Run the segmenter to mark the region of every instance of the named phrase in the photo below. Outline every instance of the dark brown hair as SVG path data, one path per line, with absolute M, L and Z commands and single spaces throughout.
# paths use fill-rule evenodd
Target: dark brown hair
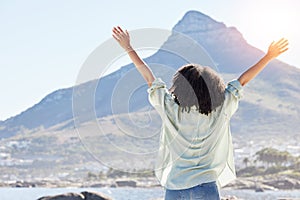
M 190 112 L 191 106 L 196 106 L 197 110 L 202 114 L 208 115 L 210 113 L 214 110 L 224 102 L 225 96 L 224 92 L 225 90 L 225 86 L 224 82 L 221 78 L 215 71 L 208 67 L 204 67 L 200 65 L 194 64 L 189 64 L 181 67 L 174 75 L 172 82 L 173 84 L 169 90 L 172 94 L 176 103 L 182 108 L 182 112 L 185 111 Z

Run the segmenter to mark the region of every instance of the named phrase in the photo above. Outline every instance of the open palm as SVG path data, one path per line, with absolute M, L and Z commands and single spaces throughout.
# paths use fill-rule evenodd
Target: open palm
M 270 46 L 269 47 L 267 55 L 271 57 L 269 58 L 275 58 L 277 57 L 284 52 L 288 50 L 288 40 L 287 40 L 283 38 L 281 39 L 280 40 L 276 42 L 272 42 Z
M 130 48 L 131 48 L 130 42 L 130 38 L 129 34 L 127 30 L 126 29 L 124 32 L 122 28 L 118 26 L 119 27 L 114 27 L 112 31 L 113 31 L 113 34 L 112 35 L 114 38 L 119 44 L 123 49 L 128 50 Z

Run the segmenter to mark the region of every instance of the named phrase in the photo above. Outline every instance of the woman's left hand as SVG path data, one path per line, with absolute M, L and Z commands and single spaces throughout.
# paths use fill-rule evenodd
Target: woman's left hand
M 127 30 L 123 31 L 121 27 L 120 29 L 119 25 L 118 27 L 114 27 L 112 31 L 113 31 L 113 34 L 112 35 L 115 39 L 120 45 L 121 47 L 127 51 L 133 48 L 131 47 L 130 42 L 130 38 L 129 34 Z

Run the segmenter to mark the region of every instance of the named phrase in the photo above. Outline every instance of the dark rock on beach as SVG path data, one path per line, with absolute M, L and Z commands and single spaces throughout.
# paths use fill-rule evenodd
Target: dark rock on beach
M 38 200 L 112 200 L 111 198 L 101 193 L 90 192 L 84 191 L 79 194 L 75 193 L 71 193 L 63 194 L 52 196 L 47 196 L 39 198 Z
M 84 199 L 84 196 L 82 194 L 70 193 L 66 193 L 68 194 L 64 194 L 52 196 L 47 196 L 39 198 L 38 200 L 80 200 Z
M 137 182 L 136 181 L 128 180 L 118 180 L 120 181 L 116 181 L 116 185 L 119 187 L 136 187 L 137 186 Z
M 228 196 L 224 197 L 221 197 L 221 200 L 239 200 L 237 197 L 233 196 Z
M 36 187 L 36 183 L 34 183 L 23 181 L 17 181 L 9 186 L 12 186 L 10 187 L 23 188 L 29 188 Z
M 81 193 L 84 197 L 85 200 L 112 200 L 111 198 L 101 193 L 90 192 L 84 191 L 86 192 L 81 192 Z

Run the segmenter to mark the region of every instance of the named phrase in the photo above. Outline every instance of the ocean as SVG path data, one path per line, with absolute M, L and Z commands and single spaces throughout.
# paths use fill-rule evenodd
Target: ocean
M 162 188 L 52 188 L 0 188 L 0 200 L 35 200 L 43 196 L 54 195 L 66 193 L 71 192 L 79 193 L 83 191 L 87 191 L 100 192 L 105 194 L 111 197 L 116 200 L 155 200 L 163 198 L 164 192 Z M 221 193 L 222 196 L 230 195 L 234 195 L 240 199 L 249 200 L 277 200 L 285 198 L 285 199 L 300 200 L 300 190 L 282 191 L 275 191 L 257 192 L 250 190 L 222 190 Z

